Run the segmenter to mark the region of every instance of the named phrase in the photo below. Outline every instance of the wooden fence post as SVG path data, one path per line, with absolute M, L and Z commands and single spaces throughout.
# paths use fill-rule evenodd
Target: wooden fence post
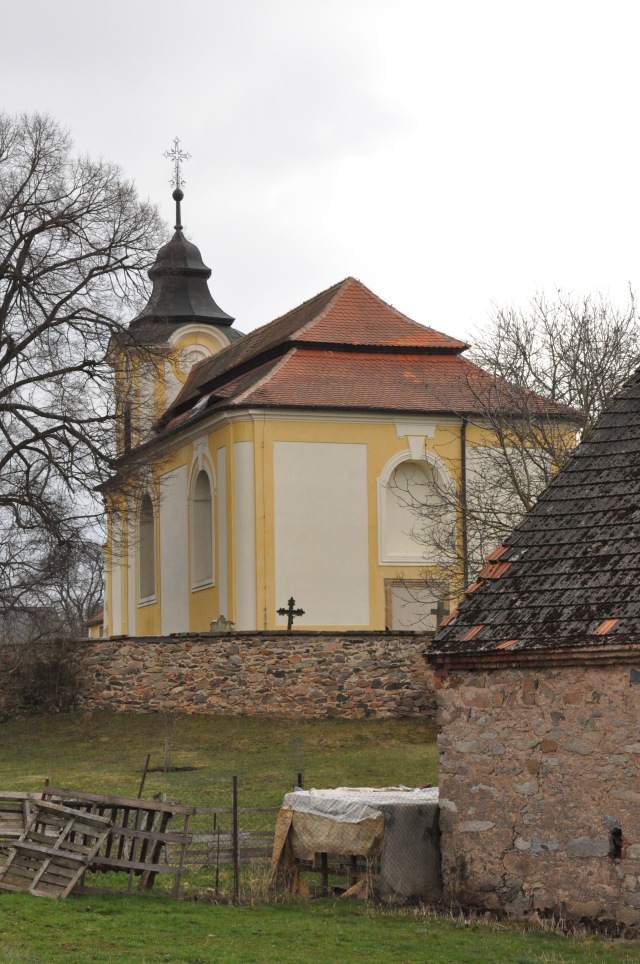
M 146 758 L 138 793 L 138 799 L 141 799 L 146 778 L 148 771 L 150 760 L 150 754 L 148 754 Z
M 234 878 L 234 902 L 237 902 L 239 898 L 239 843 L 238 820 L 238 803 L 237 776 L 233 775 L 233 782 L 232 800 L 233 838 L 233 856 Z

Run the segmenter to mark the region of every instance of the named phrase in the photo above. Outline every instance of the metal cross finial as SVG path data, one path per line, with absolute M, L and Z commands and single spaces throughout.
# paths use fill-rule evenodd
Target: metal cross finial
M 164 152 L 163 156 L 171 160 L 174 164 L 174 174 L 169 183 L 176 189 L 179 190 L 184 186 L 185 182 L 181 175 L 181 166 L 182 161 L 186 161 L 192 157 L 188 152 L 181 151 L 179 138 L 177 136 L 174 140 L 174 145 L 173 150 L 168 150 Z

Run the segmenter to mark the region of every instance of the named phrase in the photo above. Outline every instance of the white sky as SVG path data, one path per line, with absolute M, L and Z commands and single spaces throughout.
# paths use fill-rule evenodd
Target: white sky
M 211 291 L 244 332 L 266 322 L 347 275 L 354 275 L 409 316 L 460 337 L 484 320 L 492 302 L 525 304 L 536 288 L 610 292 L 619 301 L 639 277 L 638 51 L 640 3 L 617 0 L 508 0 L 341 0 L 110 0 L 101 4 L 83 0 L 7 0 L 3 6 L 2 105 L 7 111 L 45 110 L 71 129 L 78 149 L 116 161 L 173 223 L 169 162 L 161 156 L 177 134 L 193 158 L 185 165 L 184 225 L 213 271 Z

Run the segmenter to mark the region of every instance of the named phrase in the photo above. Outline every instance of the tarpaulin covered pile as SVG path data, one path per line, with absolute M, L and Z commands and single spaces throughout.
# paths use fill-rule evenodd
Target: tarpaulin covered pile
M 304 892 L 296 860 L 313 861 L 316 853 L 381 859 L 380 892 L 384 899 L 438 899 L 440 892 L 438 830 L 438 788 L 342 788 L 327 790 L 297 790 L 286 795 L 277 821 L 272 862 L 272 880 L 286 885 L 296 892 Z

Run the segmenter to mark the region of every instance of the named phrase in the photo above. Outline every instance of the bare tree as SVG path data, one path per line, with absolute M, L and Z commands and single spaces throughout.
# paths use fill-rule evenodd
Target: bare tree
M 397 499 L 411 510 L 413 518 L 412 537 L 440 557 L 439 571 L 426 578 L 440 588 L 446 570 L 453 600 L 474 577 L 488 555 L 518 523 L 574 449 L 578 436 L 587 432 L 609 400 L 640 364 L 640 335 L 634 294 L 624 308 L 617 308 L 601 294 L 578 299 L 558 291 L 553 301 L 543 294 L 536 294 L 527 310 L 495 308 L 485 326 L 476 333 L 466 378 L 468 409 L 459 413 L 464 438 L 473 427 L 477 443 L 465 446 L 465 470 L 458 479 L 422 472 L 419 487 L 405 474 L 390 479 Z
M 77 558 L 101 507 L 89 493 L 111 472 L 115 458 L 113 422 L 117 409 L 108 355 L 110 342 L 127 343 L 125 323 L 141 302 L 146 282 L 143 275 L 165 233 L 155 208 L 139 200 L 134 187 L 113 164 L 73 156 L 70 136 L 53 119 L 40 115 L 12 117 L 0 114 L 0 612 L 27 605 L 60 557 Z
M 613 395 L 626 381 L 640 362 L 640 332 L 635 298 L 630 288 L 628 304 L 621 308 L 613 305 L 609 297 L 599 294 L 579 298 L 558 291 L 553 300 L 538 292 L 525 310 L 512 307 L 505 309 L 494 308 L 487 323 L 474 336 L 471 357 L 487 372 L 518 390 L 535 393 L 545 398 L 578 409 L 585 416 L 584 429 L 588 430 Z

